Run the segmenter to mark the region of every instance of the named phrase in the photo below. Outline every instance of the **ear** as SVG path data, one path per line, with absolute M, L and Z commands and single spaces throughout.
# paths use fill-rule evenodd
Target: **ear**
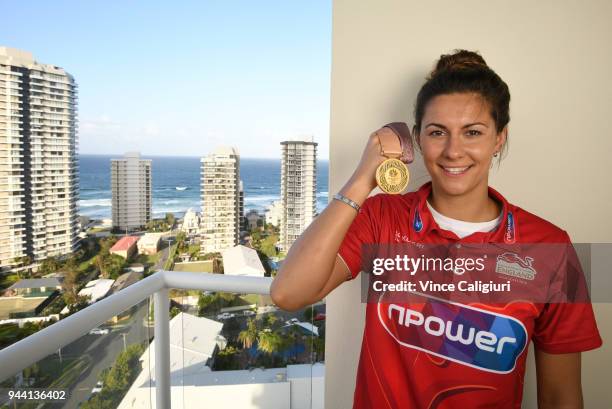
M 506 143 L 507 142 L 508 126 L 507 124 L 497 135 L 496 137 L 495 152 L 500 152 L 501 154 L 501 150 Z

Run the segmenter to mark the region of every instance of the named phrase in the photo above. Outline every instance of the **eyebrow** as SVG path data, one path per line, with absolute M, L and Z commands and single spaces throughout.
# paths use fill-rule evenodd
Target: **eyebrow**
M 467 124 L 462 127 L 462 129 L 468 128 L 475 125 L 481 125 L 485 127 L 486 128 L 488 128 L 489 127 L 485 124 L 481 122 L 477 122 L 473 123 Z M 426 128 L 430 126 L 435 126 L 440 128 L 447 129 L 444 125 L 436 123 L 430 123 L 425 126 L 425 128 Z

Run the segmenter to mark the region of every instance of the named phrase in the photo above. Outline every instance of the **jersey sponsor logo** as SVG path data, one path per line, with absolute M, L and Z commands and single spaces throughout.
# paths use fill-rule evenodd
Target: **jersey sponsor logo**
M 421 219 L 419 210 L 417 209 L 415 209 L 415 214 L 413 222 L 413 227 L 414 229 L 417 233 L 421 231 L 423 227 L 422 219 Z
M 536 271 L 532 264 L 534 260 L 532 257 L 528 257 L 522 258 L 515 253 L 510 252 L 506 252 L 497 256 L 495 272 L 528 280 L 534 280 L 536 273 Z
M 511 244 L 515 242 L 516 240 L 516 229 L 514 216 L 512 212 L 508 210 L 507 216 L 507 220 L 506 227 L 504 235 L 504 241 Z
M 461 364 L 484 371 L 503 374 L 512 372 L 516 366 L 517 359 L 525 349 L 528 337 L 526 328 L 520 321 L 512 317 L 461 304 L 446 301 L 429 296 L 414 295 L 423 302 L 404 304 L 382 302 L 378 304 L 379 319 L 384 328 L 400 345 L 428 353 Z

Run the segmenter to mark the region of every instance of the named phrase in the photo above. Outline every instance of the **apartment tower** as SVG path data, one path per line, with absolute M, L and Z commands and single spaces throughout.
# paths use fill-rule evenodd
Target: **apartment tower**
M 131 231 L 144 228 L 151 219 L 152 207 L 152 195 L 151 160 L 140 159 L 140 154 L 136 152 L 127 152 L 122 159 L 111 159 L 112 218 L 113 228 L 123 231 Z
M 201 253 L 220 252 L 238 244 L 241 217 L 240 210 L 240 162 L 238 150 L 233 147 L 219 147 L 212 153 L 201 159 L 201 185 L 202 219 Z
M 32 53 L 0 46 L 0 268 L 9 268 L 28 258 L 34 262 L 50 257 L 69 254 L 77 248 L 78 220 L 77 210 L 78 194 L 77 131 L 77 85 L 73 77 L 60 67 L 35 62 Z
M 288 251 L 292 244 L 307 227 L 315 217 L 316 207 L 316 163 L 317 145 L 310 136 L 300 139 L 281 142 L 282 157 L 281 162 L 281 203 L 282 213 L 279 245 L 283 251 Z

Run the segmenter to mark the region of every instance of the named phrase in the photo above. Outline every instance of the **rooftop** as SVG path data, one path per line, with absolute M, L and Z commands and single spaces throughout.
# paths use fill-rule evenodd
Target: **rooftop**
M 113 284 L 115 280 L 109 279 L 97 279 L 91 281 L 87 283 L 85 287 L 80 290 L 78 294 L 82 296 L 91 296 L 91 303 L 92 303 L 105 296 L 109 291 Z
M 118 241 L 111 247 L 110 251 L 125 251 L 127 250 L 135 244 L 139 239 L 138 237 L 132 236 L 126 236 L 124 237 L 123 237 Z
M 255 275 L 264 276 L 265 270 L 257 253 L 254 249 L 241 245 L 237 245 L 237 246 L 227 249 L 222 252 L 224 270 L 225 274 L 242 275 Z
M 116 279 L 112 286 L 111 290 L 113 293 L 121 290 L 138 281 L 142 277 L 142 273 L 131 271 L 133 272 L 128 272 L 121 275 Z
M 163 235 L 163 233 L 145 233 L 138 241 L 138 245 L 142 247 L 146 247 L 157 246 L 160 240 Z
M 23 279 L 15 283 L 7 289 L 8 291 L 18 289 L 36 288 L 47 287 L 57 287 L 61 286 L 62 277 L 47 277 L 49 278 L 29 279 Z
M 46 301 L 46 297 L 33 297 L 21 298 L 9 297 L 11 298 L 4 297 L 0 297 L 0 320 L 9 319 L 11 313 L 25 313 L 33 311 L 42 303 Z

